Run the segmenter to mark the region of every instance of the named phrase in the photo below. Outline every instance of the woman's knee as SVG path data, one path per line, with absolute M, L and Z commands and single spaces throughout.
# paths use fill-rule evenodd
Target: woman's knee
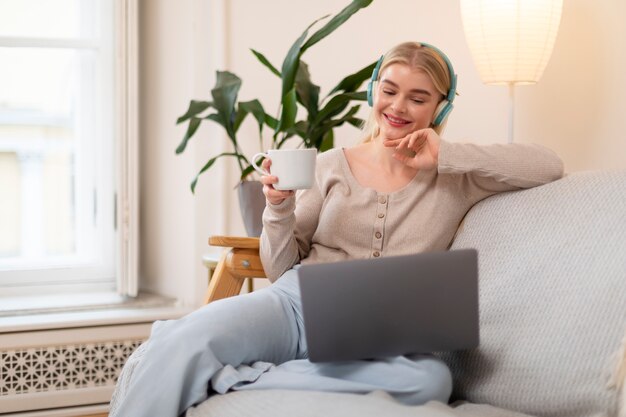
M 247 323 L 251 322 L 250 318 L 259 315 L 263 315 L 266 308 L 270 308 L 272 302 L 267 300 L 263 301 L 257 300 L 261 294 L 254 293 L 218 300 L 203 306 L 179 319 L 156 322 L 153 327 L 150 339 L 156 339 L 160 338 L 174 340 L 178 337 L 184 339 L 190 337 L 195 340 L 199 340 L 205 337 L 218 337 L 223 334 L 227 335 L 232 334 L 233 329 L 241 326 L 245 327 Z
M 296 354 L 281 351 L 297 344 L 297 331 L 290 305 L 282 296 L 271 291 L 261 290 L 253 293 L 216 301 L 178 320 L 162 322 L 155 326 L 151 338 L 159 350 L 175 350 L 175 356 L 188 356 L 192 354 L 210 351 L 220 362 L 232 364 L 254 360 L 269 360 L 292 356 Z M 274 357 L 271 353 L 279 353 L 279 357 Z M 276 347 L 276 342 L 285 348 Z
M 448 402 L 452 392 L 453 386 L 453 379 L 449 368 L 442 360 L 433 357 L 430 361 L 430 367 L 432 383 L 427 389 L 427 395 L 430 399 L 446 403 Z
M 398 398 L 401 402 L 411 405 L 416 405 L 423 404 L 429 401 L 438 401 L 444 403 L 448 402 L 452 392 L 453 384 L 451 372 L 446 364 L 438 358 L 431 356 L 425 356 L 416 359 L 419 365 L 419 370 L 417 378 L 421 380 L 416 391 Z

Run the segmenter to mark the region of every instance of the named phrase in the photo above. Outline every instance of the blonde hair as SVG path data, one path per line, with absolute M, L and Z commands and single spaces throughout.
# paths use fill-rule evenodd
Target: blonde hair
M 441 94 L 440 102 L 446 98 L 451 86 L 451 75 L 445 61 L 435 49 L 424 45 L 418 42 L 405 42 L 396 46 L 386 53 L 378 73 L 379 77 L 387 67 L 393 64 L 400 63 L 407 65 L 411 68 L 422 71 L 429 76 L 434 85 L 436 90 Z M 379 132 L 379 127 L 375 119 L 373 110 L 371 111 L 368 119 L 364 126 L 365 136 L 361 142 L 370 142 Z M 440 135 L 445 128 L 447 118 L 441 124 L 431 127 Z M 375 88 L 372 88 L 373 95 Z

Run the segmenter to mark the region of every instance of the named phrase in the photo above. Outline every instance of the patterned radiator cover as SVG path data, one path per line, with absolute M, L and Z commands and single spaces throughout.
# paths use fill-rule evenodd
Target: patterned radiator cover
M 0 351 L 0 396 L 27 394 L 45 391 L 71 390 L 90 387 L 114 386 L 117 378 L 126 360 L 130 355 L 140 344 L 143 340 L 120 340 L 107 342 L 65 345 Z
M 57 414 L 67 407 L 91 406 L 108 404 L 121 370 L 129 356 L 149 336 L 151 322 L 98 326 L 9 333 L 0 333 L 0 414 L 42 410 L 56 410 Z

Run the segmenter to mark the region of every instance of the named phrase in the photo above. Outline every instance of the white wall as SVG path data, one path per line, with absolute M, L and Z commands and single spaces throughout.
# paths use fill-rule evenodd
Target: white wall
M 216 128 L 202 127 L 184 154 L 175 155 L 175 149 L 184 135 L 185 127 L 175 125 L 176 119 L 186 111 L 190 98 L 204 98 L 214 82 L 214 66 L 223 64 L 223 49 L 221 40 L 210 35 L 209 28 L 219 28 L 223 11 L 206 1 L 188 0 L 175 1 L 163 0 L 145 0 L 140 3 L 140 95 L 141 164 L 140 265 L 141 288 L 179 298 L 185 305 L 198 305 L 206 287 L 207 272 L 201 261 L 202 254 L 207 253 L 207 236 L 225 233 L 229 208 L 221 203 L 230 190 L 225 168 L 213 170 L 210 177 L 201 178 L 195 197 L 190 191 L 189 184 L 203 164 L 207 153 L 220 153 L 225 146 L 222 140 L 210 141 L 211 137 L 221 135 Z
M 232 70 L 244 80 L 240 99 L 259 98 L 269 113 L 276 111 L 280 89 L 279 79 L 260 65 L 248 48 L 260 50 L 279 68 L 290 45 L 316 17 L 339 11 L 349 1 L 253 0 L 144 0 L 141 4 L 142 80 L 142 272 L 146 287 L 192 302 L 199 300 L 204 270 L 200 262 L 201 254 L 207 252 L 206 237 L 217 233 L 244 234 L 233 187 L 238 178 L 236 164 L 219 164 L 200 180 L 195 198 L 188 191 L 189 183 L 211 152 L 229 148 L 219 128 L 205 128 L 183 156 L 174 156 L 174 150 L 184 133 L 184 127 L 173 125 L 191 98 L 208 99 L 216 68 Z M 619 0 L 564 0 L 563 16 L 553 55 L 541 81 L 537 85 L 517 87 L 515 141 L 541 143 L 557 151 L 565 161 L 566 171 L 607 168 L 626 168 L 625 103 L 626 81 L 622 75 L 626 62 L 626 2 Z M 448 54 L 459 76 L 458 97 L 444 137 L 454 141 L 472 140 L 479 143 L 506 142 L 508 120 L 508 90 L 504 87 L 486 86 L 481 83 L 464 38 L 458 1 L 376 0 L 372 5 L 358 13 L 335 33 L 306 52 L 303 59 L 309 63 L 313 79 L 326 93 L 342 78 L 376 59 L 395 44 L 407 40 L 422 40 L 436 45 Z M 252 122 L 242 127 L 240 136 L 250 154 L 259 150 L 256 128 Z M 337 131 L 338 146 L 349 146 L 359 139 L 359 133 L 350 126 Z
M 517 136 L 532 138 L 555 149 L 564 160 L 568 171 L 607 168 L 626 168 L 626 78 L 623 71 L 626 66 L 626 2 L 619 0 L 564 0 L 563 18 L 552 58 L 540 83 L 529 88 L 519 88 Z

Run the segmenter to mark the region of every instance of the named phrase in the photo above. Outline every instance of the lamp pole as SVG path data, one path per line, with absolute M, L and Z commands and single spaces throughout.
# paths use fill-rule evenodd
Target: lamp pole
M 509 91 L 509 112 L 508 135 L 508 143 L 513 143 L 514 137 L 514 117 L 515 113 L 514 110 L 515 104 L 514 99 L 515 83 L 511 81 L 508 85 Z

